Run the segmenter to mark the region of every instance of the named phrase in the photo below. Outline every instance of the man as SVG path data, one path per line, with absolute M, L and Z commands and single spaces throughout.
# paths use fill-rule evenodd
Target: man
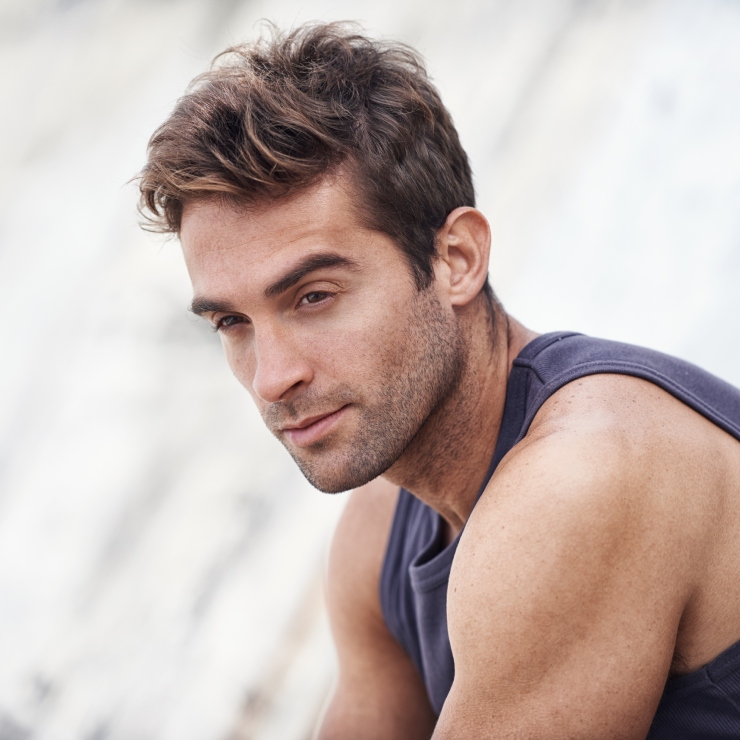
M 179 234 L 194 290 L 192 310 L 208 319 L 220 334 L 230 367 L 253 397 L 267 425 L 316 487 L 330 493 L 355 488 L 336 533 L 330 562 L 329 607 L 340 667 L 338 685 L 320 731 L 323 740 L 523 738 L 740 738 L 740 392 L 689 364 L 647 350 L 566 333 L 538 336 L 506 315 L 487 283 L 490 228 L 475 206 L 470 169 L 449 116 L 417 57 L 406 48 L 375 43 L 343 25 L 313 25 L 232 50 L 194 84 L 152 138 L 141 182 L 142 202 L 156 228 Z

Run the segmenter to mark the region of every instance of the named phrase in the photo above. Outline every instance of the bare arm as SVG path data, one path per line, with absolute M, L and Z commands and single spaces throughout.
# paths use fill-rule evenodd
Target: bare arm
M 319 733 L 319 740 L 428 740 L 434 728 L 435 717 L 428 702 L 423 684 L 410 659 L 389 633 L 382 617 L 379 595 L 379 577 L 399 489 L 379 479 L 353 492 L 337 528 L 330 557 L 328 588 L 328 602 L 331 625 L 339 661 L 339 681 Z
M 699 571 L 695 532 L 672 492 L 682 487 L 666 455 L 652 457 L 627 436 L 592 429 L 572 431 L 553 428 L 517 449 L 499 470 L 472 515 L 458 549 L 450 583 L 448 607 L 450 637 L 456 666 L 455 680 L 434 733 L 434 740 L 466 740 L 500 738 L 611 740 L 645 738 L 668 675 L 680 620 Z

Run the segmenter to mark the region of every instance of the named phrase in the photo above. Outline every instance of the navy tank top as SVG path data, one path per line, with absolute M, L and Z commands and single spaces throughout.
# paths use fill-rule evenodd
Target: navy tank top
M 587 337 L 581 334 L 560 332 L 543 335 L 530 342 L 514 361 L 508 381 L 501 429 L 480 495 L 504 455 L 525 436 L 534 416 L 546 400 L 564 385 L 583 376 L 605 373 L 635 376 L 656 384 L 740 441 L 740 390 L 691 364 L 654 351 L 625 344 Z M 454 664 L 447 630 L 446 607 L 448 580 L 459 537 L 444 548 L 441 516 L 403 488 L 398 501 L 381 574 L 380 595 L 383 615 L 390 632 L 407 652 L 423 679 L 433 709 L 439 715 L 454 679 Z M 740 641 L 700 669 L 686 675 L 669 678 L 650 729 L 648 740 L 720 740 L 740 738 Z

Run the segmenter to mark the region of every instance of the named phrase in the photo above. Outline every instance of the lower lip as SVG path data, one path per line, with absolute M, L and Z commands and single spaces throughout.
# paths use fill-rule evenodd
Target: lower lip
M 304 447 L 313 444 L 329 433 L 337 424 L 349 406 L 344 406 L 336 411 L 320 419 L 306 427 L 289 429 L 284 430 L 285 434 L 294 446 L 299 447 Z

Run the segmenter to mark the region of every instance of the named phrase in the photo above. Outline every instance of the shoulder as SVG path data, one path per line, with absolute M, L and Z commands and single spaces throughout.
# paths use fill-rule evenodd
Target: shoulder
M 553 534 L 560 525 L 574 535 L 577 528 L 584 528 L 583 536 L 622 537 L 639 531 L 646 541 L 661 542 L 664 547 L 686 550 L 686 544 L 700 544 L 711 518 L 703 515 L 708 508 L 697 501 L 697 487 L 709 489 L 714 468 L 722 468 L 716 454 L 716 437 L 725 433 L 659 387 L 638 378 L 619 375 L 593 375 L 575 381 L 558 390 L 540 409 L 524 439 L 504 458 L 473 513 L 465 534 L 469 540 L 488 529 L 488 518 L 519 523 L 534 533 L 540 525 Z
M 599 476 L 601 483 L 606 476 L 614 484 L 638 482 L 642 492 L 660 497 L 669 489 L 677 496 L 671 503 L 678 505 L 688 477 L 700 472 L 703 479 L 721 467 L 725 443 L 730 442 L 729 436 L 706 418 L 654 383 L 632 376 L 616 374 L 598 374 L 580 378 L 559 389 L 539 409 L 522 443 L 513 449 L 506 460 L 515 466 L 548 456 L 562 457 L 562 463 L 551 457 L 547 460 L 548 470 L 554 475 L 570 471 Z
M 589 728 L 584 737 L 607 737 L 617 725 L 645 733 L 668 673 L 680 620 L 701 575 L 701 532 L 705 524 L 681 494 L 681 467 L 676 465 L 684 444 L 671 451 L 670 437 L 655 418 L 672 405 L 656 388 L 635 379 L 597 376 L 567 386 L 543 406 L 528 435 L 501 463 L 471 515 L 460 541 L 449 583 L 448 620 L 456 674 L 444 722 L 464 721 L 464 706 L 475 703 L 478 725 L 488 730 L 489 715 L 516 734 L 538 736 L 535 728 L 582 718 Z
M 609 431 L 614 441 L 618 438 L 651 448 L 665 440 L 668 436 L 680 442 L 682 429 L 688 435 L 700 428 L 716 428 L 714 424 L 653 382 L 634 376 L 611 373 L 600 373 L 579 378 L 566 384 L 546 400 L 534 418 L 527 435 L 530 440 L 539 439 L 555 431 L 569 430 L 600 431 L 599 439 L 606 442 Z
M 675 626 L 702 577 L 715 518 L 707 499 L 713 495 L 712 435 L 717 428 L 652 383 L 628 376 L 598 375 L 580 379 L 564 387 L 543 405 L 524 440 L 504 458 L 472 514 L 461 539 L 452 575 L 453 611 L 462 616 L 493 599 L 504 605 L 506 593 L 522 593 L 510 589 L 513 582 L 539 584 L 543 613 L 580 593 L 580 599 L 606 599 L 614 610 L 631 598 L 661 604 L 655 617 Z M 494 579 L 484 577 L 495 566 L 501 576 Z
M 399 487 L 379 478 L 352 492 L 336 528 L 332 544 L 329 561 L 328 595 L 330 608 L 345 610 L 350 607 L 363 610 L 369 607 L 373 613 L 380 614 L 378 585 L 389 534 L 399 494 Z
M 353 492 L 337 527 L 330 556 L 327 592 L 329 617 L 339 664 L 337 687 L 322 723 L 320 738 L 428 738 L 433 730 L 435 718 L 426 696 L 424 686 L 412 662 L 387 629 L 380 606 L 379 581 L 390 529 L 400 489 L 380 478 Z

